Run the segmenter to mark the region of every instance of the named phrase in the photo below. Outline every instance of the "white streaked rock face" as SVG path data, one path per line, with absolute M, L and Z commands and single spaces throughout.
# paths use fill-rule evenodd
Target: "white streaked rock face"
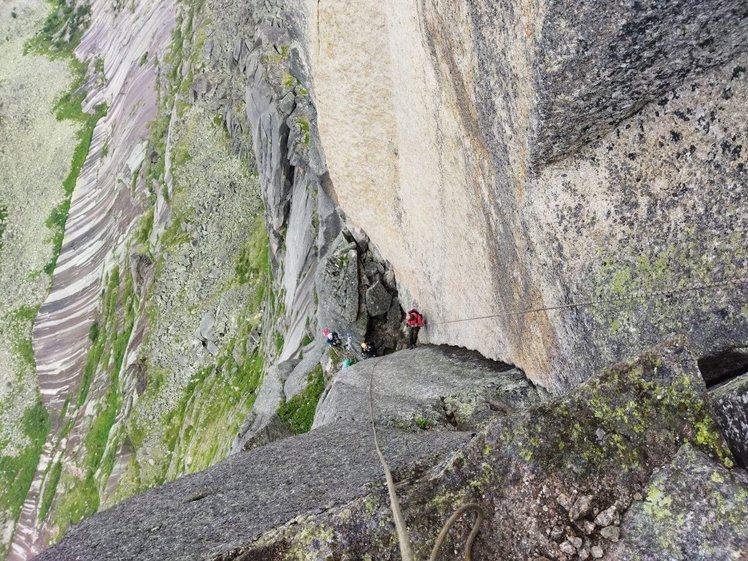
M 80 441 L 77 422 L 68 441 L 57 444 L 55 434 L 63 404 L 68 397 L 77 395 L 89 345 L 88 331 L 95 318 L 104 275 L 122 258 L 123 245 L 141 213 L 145 187 L 139 182 L 131 191 L 133 152 L 142 150 L 143 142 L 150 135 L 147 126 L 157 113 L 156 86 L 157 74 L 153 59 L 161 54 L 169 42 L 175 15 L 175 4 L 169 0 L 157 2 L 134 1 L 120 11 L 114 11 L 110 1 L 93 0 L 90 26 L 76 52 L 77 57 L 91 64 L 98 58 L 103 59 L 105 80 L 92 91 L 83 106 L 89 112 L 102 102 L 108 105 L 108 114 L 96 125 L 89 154 L 79 177 L 72 199 L 62 249 L 53 278 L 52 288 L 38 315 L 33 334 L 33 343 L 42 398 L 52 418 L 53 430 L 43 452 L 39 467 L 18 523 L 9 560 L 29 559 L 44 546 L 49 537 L 49 529 L 41 527 L 37 519 L 44 468 L 56 446 L 70 447 L 70 454 Z M 148 64 L 139 63 L 146 52 L 150 54 Z
M 78 58 L 88 61 L 103 58 L 106 83 L 88 96 L 83 108 L 92 111 L 100 102 L 109 105 L 108 114 L 96 125 L 89 155 L 80 176 L 72 199 L 62 251 L 58 260 L 51 291 L 39 315 L 34 333 L 34 342 L 41 389 L 47 396 L 45 403 L 52 413 L 59 412 L 66 396 L 77 389 L 79 371 L 89 343 L 87 334 L 94 317 L 104 272 L 115 263 L 114 259 L 140 213 L 140 199 L 143 195 L 143 185 L 136 185 L 135 194 L 131 193 L 132 171 L 130 165 L 133 151 L 142 147 L 143 140 L 149 136 L 147 125 L 156 115 L 156 72 L 153 64 L 139 64 L 144 53 L 160 53 L 168 43 L 175 13 L 171 2 L 149 3 L 139 2 L 133 8 L 113 13 L 110 3 L 101 1 L 92 4 L 92 22 L 77 51 Z

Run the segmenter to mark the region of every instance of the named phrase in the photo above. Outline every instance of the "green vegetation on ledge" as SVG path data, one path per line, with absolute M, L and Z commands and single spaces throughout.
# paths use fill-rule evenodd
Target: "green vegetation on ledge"
M 116 266 L 108 275 L 103 296 L 99 321 L 93 324 L 88 336 L 93 343 L 88 355 L 78 396 L 61 433 L 61 440 L 65 438 L 73 426 L 73 419 L 90 400 L 90 393 L 94 380 L 104 377 L 104 393 L 98 400 L 83 440 L 85 450 L 74 470 L 62 470 L 59 463 L 53 464 L 48 471 L 42 495 L 40 514 L 41 519 L 50 514 L 53 523 L 61 536 L 67 527 L 96 512 L 100 504 L 99 490 L 106 482 L 112 470 L 120 435 L 112 430 L 122 405 L 120 379 L 126 348 L 134 327 L 137 305 L 137 297 L 134 291 L 134 284 L 129 268 L 122 273 Z M 55 497 L 59 483 L 63 483 L 61 492 Z
M 9 511 L 14 520 L 18 518 L 22 505 L 32 481 L 50 425 L 47 412 L 40 400 L 26 410 L 21 420 L 22 432 L 27 440 L 19 454 L 0 454 L 0 511 Z M 13 352 L 20 360 L 23 367 L 33 372 L 35 368 L 35 363 L 30 330 L 39 307 L 24 306 L 18 309 L 3 318 L 12 337 Z M 8 443 L 0 440 L 0 451 L 4 451 Z
M 281 405 L 278 410 L 278 414 L 281 419 L 290 429 L 295 434 L 301 434 L 309 431 L 312 426 L 317 405 L 325 387 L 324 376 L 321 365 L 318 364 L 309 374 L 307 386 L 302 393 L 293 397 Z
M 73 81 L 68 92 L 61 97 L 54 108 L 56 119 L 61 120 L 70 120 L 80 124 L 80 129 L 77 134 L 78 142 L 73 154 L 70 171 L 63 182 L 64 199 L 52 212 L 47 221 L 47 226 L 52 230 L 53 256 L 43 269 L 45 273 L 52 275 L 62 247 L 64 232 L 73 191 L 90 149 L 94 129 L 99 120 L 105 116 L 108 108 L 105 104 L 98 105 L 92 114 L 85 113 L 81 107 L 87 93 L 84 88 L 87 74 L 87 65 L 75 58 L 74 51 L 78 45 L 87 24 L 90 13 L 90 7 L 87 3 L 77 6 L 74 1 L 71 6 L 64 0 L 52 1 L 54 8 L 38 35 L 26 45 L 27 51 L 54 58 L 67 58 L 73 75 Z
M 53 241 L 54 251 L 52 259 L 44 266 L 44 272 L 50 275 L 54 272 L 57 260 L 61 251 L 64 238 L 64 232 L 73 192 L 82 168 L 88 155 L 95 127 L 99 120 L 107 114 L 107 106 L 103 104 L 97 106 L 95 112 L 89 115 L 83 112 L 78 103 L 77 110 L 75 104 L 80 102 L 76 99 L 68 102 L 63 99 L 62 104 L 58 106 L 57 115 L 59 119 L 68 119 L 80 122 L 82 126 L 77 134 L 79 142 L 75 149 L 71 163 L 70 172 L 63 182 L 65 197 L 58 207 L 54 209 L 47 222 L 47 226 L 53 231 Z
M 46 20 L 40 33 L 28 44 L 27 48 L 52 56 L 67 56 L 72 54 L 73 50 L 77 47 L 88 24 L 91 11 L 90 5 L 83 1 L 79 6 L 76 1 L 56 0 L 50 0 L 52 11 Z

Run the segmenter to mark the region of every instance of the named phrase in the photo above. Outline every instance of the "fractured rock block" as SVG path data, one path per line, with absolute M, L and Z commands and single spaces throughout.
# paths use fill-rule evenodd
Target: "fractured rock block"
M 378 316 L 387 313 L 390 308 L 392 297 L 381 282 L 378 281 L 366 291 L 366 302 L 367 312 L 372 316 Z
M 748 468 L 748 372 L 716 388 L 710 392 L 715 416 L 720 429 L 736 459 L 738 464 L 744 468 Z

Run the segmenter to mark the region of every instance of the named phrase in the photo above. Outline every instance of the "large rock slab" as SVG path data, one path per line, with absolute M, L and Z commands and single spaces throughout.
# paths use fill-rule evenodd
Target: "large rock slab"
M 744 3 L 721 0 L 694 1 L 678 0 L 663 3 L 650 0 L 605 3 L 605 7 L 580 0 L 566 0 L 561 2 L 547 2 L 540 45 L 541 74 L 536 86 L 540 96 L 538 108 L 538 130 L 533 153 L 536 161 L 557 159 L 578 150 L 579 146 L 603 136 L 619 122 L 668 91 L 680 86 L 686 77 L 727 61 L 747 46 L 748 12 Z
M 368 315 L 377 316 L 387 313 L 390 308 L 392 297 L 383 285 L 381 281 L 377 281 L 367 289 L 365 298 Z
M 338 332 L 342 336 L 351 335 L 354 339 L 363 340 L 366 332 L 367 318 L 365 311 L 360 309 L 359 260 L 358 250 L 356 242 L 341 232 L 333 244 L 328 254 L 322 258 L 321 264 L 317 271 L 316 284 L 316 289 L 319 296 L 319 320 L 320 324 Z
M 313 428 L 339 423 L 364 422 L 369 418 L 369 385 L 375 402 L 374 415 L 377 422 L 400 426 L 467 430 L 475 427 L 498 411 L 506 414 L 540 401 L 540 394 L 522 372 L 507 365 L 485 359 L 475 352 L 451 347 L 420 347 L 377 358 L 365 360 L 339 372 L 318 406 Z
M 477 502 L 488 515 L 474 549 L 474 559 L 558 560 L 600 558 L 619 540 L 653 554 L 638 559 L 688 559 L 664 554 L 668 548 L 637 537 L 632 530 L 629 543 L 627 510 L 648 508 L 641 502 L 663 473 L 678 488 L 679 504 L 673 497 L 673 514 L 695 512 L 694 524 L 704 521 L 705 528 L 699 530 L 702 551 L 732 551 L 743 546 L 746 522 L 743 472 L 725 468 L 733 462 L 708 411 L 704 389 L 695 361 L 676 343 L 602 373 L 565 398 L 542 403 L 512 416 L 499 418 L 450 460 L 420 478 L 397 487 L 415 555 L 420 559 L 427 559 L 435 537 L 446 518 L 462 503 Z M 400 559 L 385 493 L 381 490 L 340 507 L 295 521 L 271 531 L 230 558 L 245 561 L 306 559 Z M 463 520 L 446 543 L 445 552 L 460 551 L 472 521 Z M 710 483 L 718 483 L 718 493 L 694 500 L 693 508 L 688 506 L 688 482 L 693 475 L 698 489 L 709 490 Z M 690 454 L 683 451 L 684 442 L 699 450 Z M 709 526 L 721 513 L 727 518 Z M 670 529 L 678 520 L 663 522 Z M 742 496 L 727 499 L 731 491 Z M 446 553 L 438 559 L 452 558 Z
M 344 504 L 383 485 L 383 473 L 375 452 L 367 425 L 328 427 L 262 447 L 247 453 L 240 453 L 204 472 L 183 478 L 115 506 L 86 520 L 69 531 L 63 542 L 36 557 L 37 561 L 152 561 L 181 561 L 223 558 L 268 530 L 303 515 L 308 515 Z M 397 479 L 407 479 L 445 458 L 469 439 L 466 433 L 413 433 L 382 429 L 380 436 L 383 448 Z
M 657 526 L 673 533 L 676 546 L 689 543 L 678 517 L 693 512 L 693 528 L 701 551 L 718 555 L 744 547 L 746 520 L 745 474 L 729 469 L 733 461 L 711 416 L 695 361 L 677 341 L 596 376 L 568 397 L 547 401 L 509 416 L 499 416 L 474 438 L 460 432 L 406 431 L 381 427 L 380 442 L 393 469 L 404 517 L 417 558 L 425 559 L 444 520 L 462 503 L 477 502 L 488 516 L 475 547 L 475 559 L 540 559 L 564 561 L 607 552 L 621 539 L 621 552 L 653 551 L 653 559 L 664 559 L 670 545 L 658 544 L 646 524 L 653 515 Z M 235 456 L 208 471 L 182 479 L 111 508 L 76 526 L 61 543 L 38 558 L 43 561 L 144 560 L 172 561 L 194 559 L 254 561 L 312 559 L 400 559 L 389 507 L 367 422 L 345 420 Z M 463 520 L 448 538 L 446 551 L 459 550 L 469 527 Z M 704 494 L 688 504 L 691 481 Z M 653 489 L 663 489 L 672 500 L 659 501 Z M 660 517 L 663 508 L 671 508 L 676 520 Z M 375 394 L 374 409 L 379 412 L 379 395 Z M 401 353 L 416 362 L 417 353 Z
M 284 383 L 283 388 L 285 399 L 289 399 L 301 393 L 307 386 L 309 375 L 321 362 L 326 349 L 326 344 L 320 341 L 315 341 L 303 349 L 304 356 L 288 375 Z
M 297 361 L 285 361 L 267 369 L 260 389 L 251 411 L 240 428 L 232 447 L 231 453 L 248 450 L 291 435 L 292 433 L 278 417 L 276 413 L 286 397 L 284 391 L 284 385 L 288 377 L 297 365 Z
M 352 1 L 336 5 L 308 0 L 307 42 L 321 142 L 332 189 L 350 224 L 364 230 L 396 271 L 401 301 L 424 312 L 429 322 L 422 335 L 432 342 L 463 346 L 522 368 L 532 380 L 558 393 L 566 391 L 610 364 L 654 346 L 671 333 L 688 331 L 698 356 L 746 343 L 748 320 L 742 310 L 745 300 L 746 162 L 746 131 L 742 117 L 748 98 L 746 85 L 748 18 L 744 0 L 586 2 L 582 0 L 472 0 L 468 2 Z

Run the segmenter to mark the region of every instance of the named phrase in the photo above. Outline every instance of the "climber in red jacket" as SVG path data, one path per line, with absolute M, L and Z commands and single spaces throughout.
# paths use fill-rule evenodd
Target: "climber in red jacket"
M 415 348 L 420 328 L 423 327 L 424 323 L 423 316 L 415 309 L 411 309 L 406 315 L 405 322 L 409 332 L 409 344 L 408 348 L 411 349 Z

